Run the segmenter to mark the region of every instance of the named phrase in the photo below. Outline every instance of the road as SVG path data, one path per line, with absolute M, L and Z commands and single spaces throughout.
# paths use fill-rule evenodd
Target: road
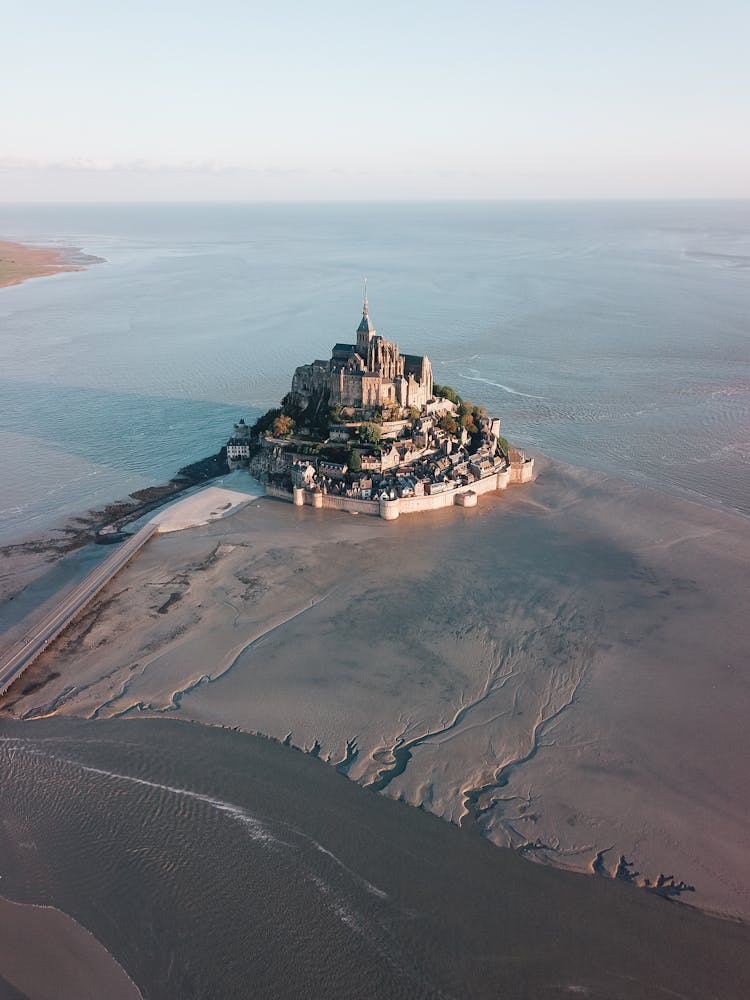
M 98 566 L 93 570 L 39 622 L 33 625 L 25 636 L 9 649 L 0 651 L 0 696 L 4 693 L 7 689 L 24 671 L 83 610 L 100 591 L 145 544 L 158 528 L 157 524 L 149 523 L 120 545 Z

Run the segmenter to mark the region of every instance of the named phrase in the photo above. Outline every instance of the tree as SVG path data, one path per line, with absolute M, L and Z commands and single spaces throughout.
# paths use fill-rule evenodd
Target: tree
M 271 428 L 275 419 L 281 415 L 281 410 L 278 408 L 272 408 L 256 420 L 251 429 L 252 435 L 259 435 Z
M 359 429 L 359 434 L 361 442 L 375 444 L 380 441 L 382 431 L 380 426 L 373 421 L 361 425 Z
M 457 433 L 458 426 L 455 420 L 449 414 L 444 414 L 440 419 L 438 423 L 439 428 L 449 434 L 453 435 Z
M 451 387 L 439 385 L 433 383 L 433 392 L 434 396 L 446 399 L 457 404 L 461 402 L 461 398 Z
M 360 453 L 357 451 L 352 451 L 349 456 L 348 463 L 349 470 L 353 472 L 357 472 L 361 471 L 362 465 Z
M 283 414 L 275 418 L 273 425 L 273 435 L 281 437 L 289 435 L 293 430 L 295 425 L 293 420 L 289 417 Z
M 478 430 L 473 417 L 472 413 L 467 413 L 460 416 L 460 425 L 465 428 L 470 435 L 475 435 Z
M 409 417 L 411 420 L 415 420 L 419 418 L 421 414 L 421 412 L 419 408 L 415 406 L 411 406 L 409 409 Z

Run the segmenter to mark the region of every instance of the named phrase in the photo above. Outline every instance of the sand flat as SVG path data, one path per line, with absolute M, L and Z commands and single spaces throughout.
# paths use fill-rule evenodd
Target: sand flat
M 15 902 L 0 896 L 0 971 L 4 982 L 0 982 L 0 994 L 5 984 L 19 990 L 19 995 L 39 1000 L 100 1000 L 105 996 L 114 1000 L 140 1000 L 141 993 L 116 961 L 93 936 L 72 918 L 55 908 Z
M 63 272 L 81 270 L 83 265 L 72 262 L 64 250 L 52 248 L 34 247 L 7 241 L 0 241 L 0 288 L 18 284 L 29 279 Z
M 160 533 L 168 533 L 206 524 L 233 513 L 259 496 L 220 487 L 213 486 L 202 489 L 190 496 L 180 499 L 161 510 L 150 520 L 157 525 Z
M 260 500 L 228 519 L 154 539 L 55 648 L 38 661 L 5 700 L 4 713 L 29 719 L 56 714 L 102 718 L 165 715 L 264 733 L 314 752 L 362 784 L 457 822 L 541 862 L 612 876 L 621 854 L 652 883 L 663 873 L 696 887 L 681 899 L 727 914 L 750 918 L 747 871 L 747 794 L 741 757 L 749 699 L 744 667 L 750 634 L 744 603 L 750 554 L 749 522 L 589 473 L 541 461 L 537 484 L 486 499 L 473 511 L 449 510 L 393 523 Z

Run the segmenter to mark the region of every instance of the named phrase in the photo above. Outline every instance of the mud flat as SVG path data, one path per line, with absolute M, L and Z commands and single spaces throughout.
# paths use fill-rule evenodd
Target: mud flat
M 100 262 L 101 258 L 86 254 L 76 248 L 60 248 L 36 247 L 0 240 L 0 288 L 18 284 L 31 278 L 46 276 L 58 273 L 81 270 L 94 263 Z
M 746 782 L 742 754 L 750 695 L 743 667 L 750 644 L 750 623 L 744 607 L 750 551 L 748 521 L 539 459 L 537 484 L 464 511 L 452 509 L 403 523 L 298 508 L 270 499 L 255 501 L 230 519 L 155 539 L 57 646 L 39 660 L 2 702 L 2 716 L 29 720 L 62 715 L 93 719 L 167 716 L 262 733 L 306 750 L 372 790 L 420 807 L 534 860 L 640 886 L 728 916 L 750 918 Z
M 36 1000 L 97 1000 L 104 996 L 116 1000 L 140 1000 L 141 994 L 123 970 L 90 933 L 65 914 L 51 907 L 17 903 L 0 896 L 0 997 L 15 998 L 30 997 Z
M 97 937 L 146 997 L 162 1000 L 223 997 L 395 1000 L 589 997 L 595 1000 L 658 1000 L 662 997 L 744 999 L 750 991 L 750 927 L 719 920 L 630 886 L 536 865 L 424 813 L 368 793 L 310 756 L 249 734 L 159 719 L 87 721 L 55 718 L 32 725 L 0 719 L 0 837 L 4 892 L 26 903 L 42 901 L 68 913 Z M 6 976 L 17 957 L 0 952 L 0 975 Z M 36 940 L 19 941 L 18 954 L 33 958 Z M 107 988 L 97 996 L 128 996 Z M 56 946 L 48 940 L 39 954 Z

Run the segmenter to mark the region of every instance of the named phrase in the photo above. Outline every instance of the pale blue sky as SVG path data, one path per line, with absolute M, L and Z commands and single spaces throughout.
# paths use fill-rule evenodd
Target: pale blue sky
M 506 0 L 441 3 L 269 2 L 134 0 L 129 2 L 37 0 L 32 4 L 6 4 L 0 23 L 0 200 L 305 199 L 672 197 L 750 197 L 750 0 L 628 0 Z

